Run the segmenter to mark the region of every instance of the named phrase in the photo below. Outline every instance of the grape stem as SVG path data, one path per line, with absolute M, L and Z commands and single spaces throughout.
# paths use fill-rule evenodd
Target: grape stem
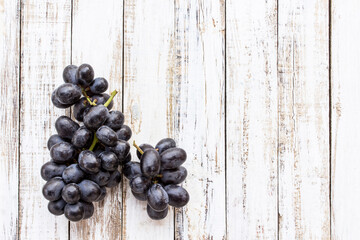
M 104 106 L 107 107 L 108 107 L 115 96 L 118 92 L 117 90 L 114 90 L 111 94 L 110 98 L 105 102 Z
M 87 101 L 88 101 L 90 105 L 95 106 L 96 106 L 96 103 L 91 101 L 90 97 L 88 96 L 84 88 L 81 88 L 82 92 L 82 93 L 85 97 Z
M 95 133 L 93 140 L 93 141 L 89 149 L 90 151 L 94 151 L 93 150 L 95 147 L 98 141 L 98 139 Z
M 133 144 L 133 146 L 139 151 L 142 156 L 144 152 L 142 150 L 136 143 L 134 139 Z

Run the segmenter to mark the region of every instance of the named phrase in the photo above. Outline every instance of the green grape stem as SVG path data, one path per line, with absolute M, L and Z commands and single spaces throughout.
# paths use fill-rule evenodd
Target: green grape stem
M 110 98 L 105 102 L 104 106 L 107 107 L 108 107 L 115 96 L 118 92 L 117 90 L 114 90 L 111 94 Z
M 90 151 L 94 151 L 93 150 L 98 142 L 98 139 L 95 133 L 94 136 L 93 141 L 89 149 Z
M 134 139 L 133 144 L 133 146 L 139 151 L 142 156 L 144 152 L 142 150 L 136 143 Z
M 96 103 L 91 101 L 90 97 L 88 96 L 84 88 L 81 88 L 82 92 L 82 93 L 85 97 L 87 101 L 88 101 L 90 105 L 95 106 L 96 106 Z

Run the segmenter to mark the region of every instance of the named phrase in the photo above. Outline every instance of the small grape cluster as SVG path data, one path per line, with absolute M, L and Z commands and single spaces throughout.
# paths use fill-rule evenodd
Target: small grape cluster
M 180 208 L 186 205 L 189 200 L 189 195 L 186 189 L 178 185 L 179 184 L 184 181 L 187 176 L 187 171 L 185 167 L 181 166 L 186 160 L 187 156 L 186 152 L 182 149 L 177 147 L 175 141 L 170 138 L 164 138 L 156 144 L 155 148 L 149 144 L 142 144 L 138 147 L 134 141 L 133 145 L 137 148 L 137 156 L 140 160 L 140 162 L 131 161 L 125 164 L 123 168 L 123 173 L 126 178 L 130 180 L 130 186 L 132 193 L 136 199 L 143 201 L 147 201 L 147 212 L 149 217 L 154 220 L 159 220 L 165 218 L 168 213 L 168 209 L 169 205 L 175 207 Z
M 109 95 L 104 93 L 108 88 L 108 81 L 103 78 L 94 78 L 93 68 L 86 63 L 80 66 L 68 65 L 63 72 L 63 78 L 65 83 L 61 85 L 52 93 L 51 100 L 56 107 L 64 109 L 72 106 L 72 110 L 74 117 L 77 121 L 82 122 L 81 126 L 70 118 L 66 116 L 59 117 L 55 123 L 57 134 L 51 136 L 48 141 L 47 146 L 50 151 L 51 160 L 43 165 L 41 169 L 41 176 L 47 182 L 43 187 L 42 192 L 45 198 L 49 200 L 48 209 L 54 215 L 64 215 L 71 221 L 78 221 L 89 218 L 94 214 L 94 202 L 98 202 L 104 199 L 106 195 L 106 187 L 111 188 L 117 186 L 121 181 L 121 174 L 118 168 L 126 163 L 131 161 L 130 146 L 127 141 L 131 138 L 132 133 L 130 128 L 124 124 L 124 114 L 119 111 L 110 111 L 113 106 L 113 99 L 118 91 L 114 91 Z

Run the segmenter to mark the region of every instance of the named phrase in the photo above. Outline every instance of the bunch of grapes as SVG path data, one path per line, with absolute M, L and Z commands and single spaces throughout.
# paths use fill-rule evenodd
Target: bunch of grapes
M 174 140 L 170 138 L 164 138 L 156 144 L 155 148 L 148 144 L 142 144 L 138 147 L 134 141 L 133 145 L 137 148 L 137 155 L 141 162 L 130 161 L 123 166 L 123 173 L 126 178 L 130 180 L 130 186 L 132 193 L 136 199 L 143 201 L 147 201 L 147 211 L 148 215 L 151 219 L 158 220 L 165 218 L 167 215 L 169 205 L 178 208 L 185 206 L 189 200 L 189 195 L 185 188 L 177 185 L 184 181 L 187 176 L 187 171 L 185 167 L 181 166 L 186 160 L 187 156 L 185 151 L 183 149 L 176 147 L 176 144 Z
M 117 186 L 121 180 L 121 174 L 118 168 L 131 160 L 129 140 L 132 134 L 131 129 L 124 124 L 124 114 L 119 111 L 110 111 L 113 106 L 113 99 L 118 91 L 114 91 L 109 95 L 104 93 L 108 87 L 108 81 L 103 78 L 94 78 L 93 68 L 86 63 L 80 66 L 68 65 L 63 72 L 63 78 L 65 83 L 61 85 L 52 93 L 51 100 L 56 107 L 65 109 L 71 107 L 74 117 L 80 124 L 65 116 L 59 117 L 55 123 L 57 134 L 51 136 L 48 141 L 47 146 L 50 151 L 51 160 L 43 165 L 41 169 L 41 176 L 47 182 L 43 187 L 42 192 L 45 198 L 49 200 L 48 209 L 54 215 L 64 215 L 71 221 L 78 221 L 89 218 L 94 214 L 94 203 L 103 200 L 106 195 L 106 187 L 111 188 Z

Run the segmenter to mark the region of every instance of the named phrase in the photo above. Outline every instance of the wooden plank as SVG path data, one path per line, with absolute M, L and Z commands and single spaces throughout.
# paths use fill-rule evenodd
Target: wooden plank
M 109 82 L 109 88 L 108 93 L 116 89 L 120 93 L 115 97 L 113 109 L 122 110 L 122 50 L 123 28 L 123 2 L 115 0 L 109 1 L 96 0 L 96 1 L 75 0 L 73 10 L 72 58 L 73 64 L 80 65 L 83 63 L 88 63 L 93 66 L 95 73 L 95 77 L 105 77 Z M 93 217 L 88 220 L 70 224 L 70 239 L 121 239 L 121 223 L 122 193 L 120 185 L 112 189 L 107 189 L 107 195 L 104 201 L 95 204 L 95 212 Z
M 21 53 L 21 115 L 20 128 L 21 132 L 20 139 L 20 202 L 19 231 L 20 239 L 68 239 L 68 222 L 64 216 L 56 217 L 50 214 L 47 209 L 47 202 L 41 194 L 42 185 L 46 183 L 40 178 L 40 169 L 43 163 L 50 160 L 49 152 L 47 148 L 47 140 L 55 131 L 54 123 L 57 117 L 66 112 L 53 107 L 51 101 L 51 94 L 55 87 L 63 82 L 62 73 L 64 67 L 70 58 L 71 18 L 71 8 L 70 1 L 62 0 L 47 1 L 43 0 L 31 0 L 22 2 Z
M 277 213 L 277 83 L 277 0 L 263 1 L 227 0 L 226 5 L 226 86 L 227 98 L 226 102 L 227 164 L 227 229 L 228 239 L 253 239 L 276 239 L 278 226 Z
M 329 168 L 329 30 L 329 4 L 327 0 L 306 1 L 294 0 L 280 0 L 279 5 L 278 45 L 279 115 L 279 220 L 279 239 L 330 239 Z
M 173 66 L 174 23 L 174 6 L 172 1 L 155 0 L 151 1 L 135 0 L 126 0 L 124 7 L 124 19 L 125 23 L 124 36 L 124 108 L 125 116 L 133 131 L 133 137 L 138 144 L 145 143 L 155 144 L 162 138 L 172 135 L 173 130 L 171 109 L 168 105 L 172 95 L 169 91 Z M 141 202 L 135 199 L 128 186 L 129 183 L 127 179 L 124 183 L 123 228 L 123 239 L 174 239 L 174 225 L 173 210 L 169 211 L 168 215 L 164 220 L 158 221 L 151 220 L 147 215 L 145 202 Z M 132 148 L 133 160 L 137 159 L 134 148 Z
M 183 186 L 187 189 L 190 195 L 190 201 L 187 206 L 182 209 L 177 210 L 176 219 L 176 239 L 226 239 L 226 220 L 225 161 L 225 2 L 217 0 L 207 1 L 176 1 L 175 7 L 175 65 L 171 87 L 172 100 L 169 104 L 172 108 L 173 126 L 175 134 L 180 146 L 187 150 L 188 160 L 184 165 L 188 170 L 189 174 Z
M 331 233 L 332 239 L 356 239 L 360 234 L 360 230 L 359 226 L 360 220 L 360 190 L 359 186 L 360 180 L 360 166 L 359 155 L 360 127 L 359 123 L 360 119 L 360 109 L 358 105 L 360 101 L 360 63 L 359 59 L 360 53 L 358 46 L 360 39 L 360 17 L 359 12 L 360 6 L 360 2 L 356 0 L 343 1 L 333 0 L 331 4 L 331 95 L 331 114 L 332 118 L 331 127 L 331 175 L 332 179 L 331 186 Z
M 20 1 L 8 0 L 0 1 L 0 74 L 1 78 L 0 85 L 0 95 L 2 99 L 0 106 L 0 134 L 2 138 L 0 145 L 0 183 L 1 187 L 0 196 L 1 201 L 6 204 L 1 204 L 0 209 L 1 214 L 0 221 L 0 239 L 17 239 L 18 221 L 18 175 L 19 153 L 19 69 L 20 22 L 19 13 L 20 5 Z

